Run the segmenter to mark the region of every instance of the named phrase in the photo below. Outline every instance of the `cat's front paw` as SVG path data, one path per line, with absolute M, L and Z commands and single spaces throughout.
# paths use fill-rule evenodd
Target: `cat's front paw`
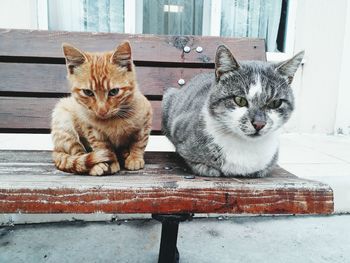
M 125 163 L 125 168 L 129 170 L 138 170 L 144 168 L 145 163 L 143 158 L 141 157 L 134 157 L 131 155 L 130 155 L 126 158 Z
M 120 171 L 120 166 L 118 161 L 116 161 L 110 164 L 110 173 L 113 174 L 114 174 Z
M 204 164 L 198 163 L 196 164 L 192 164 L 190 165 L 194 173 L 195 173 L 202 176 L 219 177 L 221 176 L 221 172 L 218 170 L 212 167 L 206 165 Z
M 118 161 L 115 161 L 110 164 L 106 163 L 99 163 L 93 166 L 89 172 L 90 175 L 95 176 L 99 176 L 103 175 L 114 174 L 120 171 L 120 166 Z
M 98 163 L 94 165 L 89 172 L 89 175 L 96 176 L 100 176 L 108 173 L 109 169 L 109 165 L 106 163 Z

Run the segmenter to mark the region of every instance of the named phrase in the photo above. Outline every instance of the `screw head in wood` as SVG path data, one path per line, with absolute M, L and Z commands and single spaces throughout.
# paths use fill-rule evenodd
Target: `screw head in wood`
M 201 53 L 203 50 L 204 49 L 200 46 L 199 45 L 196 49 L 196 52 Z
M 183 49 L 183 50 L 185 53 L 189 53 L 191 50 L 192 49 L 188 46 L 185 46 Z
M 185 84 L 185 80 L 181 78 L 181 79 L 178 80 L 178 84 L 181 86 Z

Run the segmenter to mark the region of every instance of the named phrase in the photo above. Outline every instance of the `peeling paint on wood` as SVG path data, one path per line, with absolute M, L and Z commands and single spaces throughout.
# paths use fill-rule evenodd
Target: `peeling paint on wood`
M 186 179 L 191 175 L 182 160 L 173 153 L 147 153 L 145 157 L 146 167 L 140 171 L 123 171 L 113 176 L 97 177 L 72 175 L 56 170 L 51 161 L 51 153 L 47 151 L 0 151 L 0 213 L 7 213 L 143 213 L 217 213 L 284 214 L 328 214 L 333 212 L 333 192 L 329 186 L 318 182 L 300 179 L 282 169 L 277 167 L 270 177 L 257 179 L 196 177 L 190 180 Z M 240 60 L 266 60 L 263 39 L 208 37 L 193 36 L 178 37 L 100 33 L 56 32 L 0 29 L 0 64 L 2 84 L 0 82 L 0 110 L 1 114 L 0 129 L 49 129 L 49 114 L 58 97 L 65 94 L 63 82 L 64 62 L 61 46 L 61 42 L 69 42 L 87 51 L 97 51 L 110 50 L 123 40 L 128 39 L 133 47 L 133 57 L 138 67 L 142 93 L 152 97 L 155 116 L 153 126 L 154 131 L 160 131 L 161 123 L 160 100 L 165 86 L 175 84 L 179 78 L 188 79 L 202 71 L 207 71 L 213 68 L 216 47 L 220 44 L 226 44 Z M 192 49 L 198 46 L 204 47 L 202 53 L 194 52 L 184 53 L 182 49 L 185 44 Z M 11 78 L 14 73 L 18 78 Z M 48 76 L 43 80 L 42 75 Z
M 133 59 L 139 61 L 164 62 L 198 63 L 197 57 L 200 55 L 196 52 L 191 52 L 184 55 L 184 61 L 181 56 L 183 52 L 182 48 L 185 43 L 193 47 L 201 46 L 211 62 L 214 61 L 215 52 L 218 45 L 223 44 L 227 45 L 239 60 L 266 60 L 264 39 L 248 38 L 233 38 L 198 36 L 186 36 L 176 37 L 149 35 L 138 35 L 111 33 L 65 32 L 29 30 L 12 30 L 0 29 L 0 56 L 38 57 L 43 58 L 62 58 L 62 63 L 64 61 L 61 46 L 63 42 L 67 42 L 77 46 L 83 50 L 90 51 L 102 51 L 111 50 L 124 40 L 129 40 L 132 46 L 133 52 Z M 25 42 L 25 48 L 22 47 Z
M 49 151 L 0 151 L 0 213 L 93 213 L 97 212 L 112 213 L 217 213 L 280 214 L 328 214 L 333 212 L 333 193 L 330 187 L 322 183 L 298 178 L 280 168 L 276 168 L 271 176 L 266 178 L 247 179 L 237 178 L 209 178 L 197 176 L 190 180 L 184 178 L 189 175 L 183 162 L 173 153 L 148 152 L 145 157 L 147 165 L 144 170 L 137 172 L 122 171 L 120 174 L 102 177 L 78 176 L 57 171 L 51 163 Z M 171 170 L 163 169 L 172 166 Z

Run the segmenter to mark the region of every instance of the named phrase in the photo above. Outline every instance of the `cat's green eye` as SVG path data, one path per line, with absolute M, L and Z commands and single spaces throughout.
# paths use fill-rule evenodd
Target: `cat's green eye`
M 83 89 L 83 91 L 85 95 L 90 97 L 94 96 L 94 95 L 93 91 L 92 91 L 88 89 Z
M 281 106 L 283 101 L 281 100 L 274 100 L 272 101 L 267 104 L 268 108 L 272 109 L 276 109 L 280 107 Z
M 248 106 L 248 103 L 246 99 L 242 97 L 236 96 L 234 98 L 235 103 L 240 107 L 244 107 Z
M 108 94 L 108 96 L 116 96 L 119 92 L 119 88 L 113 88 L 115 89 L 111 89 Z

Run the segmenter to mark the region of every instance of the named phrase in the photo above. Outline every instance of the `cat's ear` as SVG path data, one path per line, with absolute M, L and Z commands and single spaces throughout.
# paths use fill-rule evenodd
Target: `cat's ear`
M 216 53 L 215 62 L 215 68 L 216 80 L 220 80 L 221 75 L 227 72 L 236 70 L 240 67 L 239 64 L 234 57 L 228 48 L 224 45 L 220 45 L 217 49 Z
M 118 66 L 127 68 L 128 72 L 132 70 L 131 48 L 130 43 L 127 41 L 125 41 L 118 46 L 114 52 L 111 58 L 111 63 L 114 64 L 118 65 Z
M 276 71 L 282 75 L 286 77 L 287 77 L 289 84 L 291 84 L 294 76 L 297 70 L 301 63 L 304 56 L 305 51 L 301 51 L 295 55 L 290 59 L 286 61 L 279 63 L 276 66 Z
M 63 43 L 62 45 L 63 51 L 66 61 L 66 63 L 69 73 L 72 74 L 74 73 L 74 69 L 82 64 L 86 61 L 86 58 L 83 52 L 71 45 L 66 43 Z

